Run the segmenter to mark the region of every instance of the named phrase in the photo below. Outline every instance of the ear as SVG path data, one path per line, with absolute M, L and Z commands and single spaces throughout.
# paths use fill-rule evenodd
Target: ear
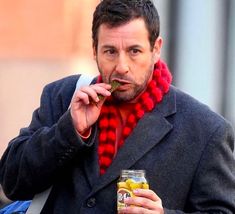
M 93 46 L 93 59 L 96 60 L 97 56 L 97 51 L 94 45 Z
M 153 46 L 154 61 L 155 63 L 158 62 L 159 58 L 160 59 L 162 44 L 163 44 L 163 40 L 162 37 L 159 36 L 155 41 L 154 48 Z

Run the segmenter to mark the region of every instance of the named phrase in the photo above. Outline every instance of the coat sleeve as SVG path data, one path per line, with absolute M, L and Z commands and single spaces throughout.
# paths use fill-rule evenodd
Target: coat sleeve
M 75 87 L 72 88 L 70 93 L 64 93 L 60 83 L 60 87 L 56 83 L 50 84 L 44 88 L 41 98 L 41 102 L 40 106 L 33 114 L 32 120 L 29 127 L 21 129 L 19 135 L 9 143 L 9 144 L 1 159 L 0 166 L 0 178 L 4 191 L 8 198 L 15 200 L 23 200 L 32 198 L 34 194 L 38 193 L 46 189 L 52 185 L 53 181 L 63 170 L 65 168 L 69 167 L 74 159 L 76 157 L 85 149 L 91 149 L 94 138 L 92 133 L 89 142 L 83 142 L 76 132 L 73 125 L 70 113 L 67 109 Z M 65 100 L 63 97 L 69 98 L 68 104 L 65 105 Z M 67 88 L 71 86 L 66 86 Z
M 185 206 L 186 213 L 209 214 L 215 214 L 219 213 L 230 214 L 235 214 L 235 162 L 233 154 L 234 148 L 234 132 L 230 124 L 226 122 L 220 124 L 211 136 L 210 136 L 202 155 L 196 172 L 192 183 L 191 190 L 186 207 Z M 185 212 L 174 210 L 167 210 L 166 208 L 165 213 L 168 214 L 182 214 Z

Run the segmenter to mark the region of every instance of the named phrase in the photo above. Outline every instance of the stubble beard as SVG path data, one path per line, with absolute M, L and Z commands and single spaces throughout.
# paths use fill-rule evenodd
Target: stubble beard
M 112 93 L 112 96 L 117 103 L 127 103 L 132 101 L 139 96 L 142 92 L 146 90 L 149 80 L 152 75 L 153 69 L 154 66 L 149 66 L 149 69 L 145 72 L 145 76 L 143 82 L 141 83 L 137 83 L 133 81 L 132 80 L 132 85 L 133 87 L 128 90 L 124 91 L 119 91 L 117 90 Z M 98 68 L 104 82 L 109 83 L 110 83 L 110 79 L 113 79 L 110 77 L 108 78 L 104 76 L 104 74 L 98 65 Z M 118 78 L 123 79 L 125 79 L 125 76 L 121 77 L 122 76 L 118 76 Z M 117 77 L 116 75 L 115 77 Z
M 118 91 L 118 90 L 113 92 L 112 95 L 112 96 L 115 100 L 116 101 L 120 103 L 129 102 L 133 101 L 136 97 L 145 90 L 147 81 L 145 81 L 144 84 L 140 85 L 133 84 L 134 86 L 134 87 L 127 91 Z

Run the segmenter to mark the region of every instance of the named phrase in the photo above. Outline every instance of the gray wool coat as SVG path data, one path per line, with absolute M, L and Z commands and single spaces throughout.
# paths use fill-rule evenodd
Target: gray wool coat
M 86 143 L 76 134 L 68 108 L 79 76 L 74 75 L 54 82 L 45 87 L 42 94 L 40 107 L 34 113 L 29 127 L 21 129 L 19 136 L 11 141 L 1 160 L 0 170 L 0 179 L 6 194 L 10 199 L 17 200 L 31 199 L 33 195 L 42 191 L 53 185 L 52 190 L 42 212 L 48 214 L 73 214 L 77 213 L 86 214 L 109 214 L 116 213 L 116 185 L 121 169 L 144 169 L 151 189 L 155 191 L 162 200 L 166 214 L 199 213 L 218 213 L 235 214 L 235 162 L 232 154 L 234 146 L 234 135 L 231 126 L 225 119 L 211 111 L 208 107 L 200 103 L 191 97 L 172 86 L 169 92 L 151 113 L 146 113 L 126 140 L 124 146 L 120 149 L 111 165 L 103 176 L 99 176 L 99 170 L 97 152 L 97 140 L 98 130 L 96 123 L 93 128 L 92 135 Z

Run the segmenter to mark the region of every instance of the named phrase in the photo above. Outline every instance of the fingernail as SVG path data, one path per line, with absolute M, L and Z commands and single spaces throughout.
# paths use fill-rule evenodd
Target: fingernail
M 134 194 L 138 194 L 139 192 L 139 190 L 138 189 L 134 189 L 133 192 Z

